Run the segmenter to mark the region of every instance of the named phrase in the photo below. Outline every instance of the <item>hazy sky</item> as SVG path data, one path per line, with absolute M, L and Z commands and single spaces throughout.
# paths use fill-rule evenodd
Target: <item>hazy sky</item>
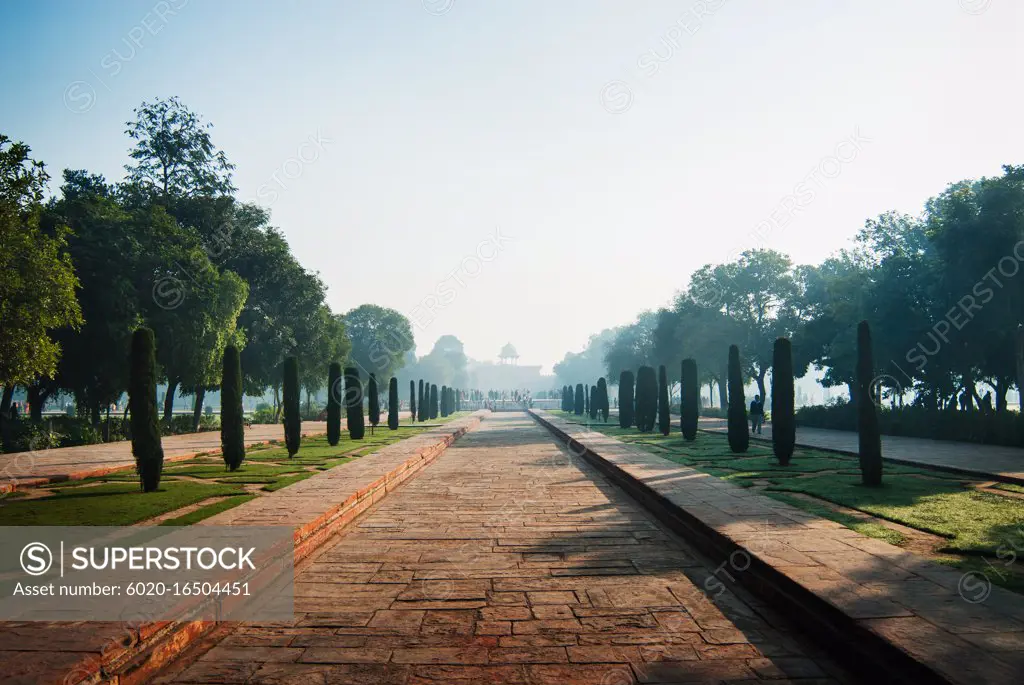
M 472 357 L 491 360 L 506 341 L 515 343 L 524 363 L 550 365 L 602 328 L 629 322 L 640 310 L 666 304 L 696 268 L 762 244 L 789 253 L 797 262 L 815 262 L 844 245 L 867 219 L 891 208 L 915 213 L 950 181 L 998 173 L 1002 164 L 1024 162 L 1021 85 L 1024 8 L 1018 0 L 678 0 L 515 0 L 404 0 L 285 2 L 186 0 L 86 3 L 6 0 L 0 6 L 5 41 L 0 42 L 0 131 L 29 144 L 57 180 L 63 167 L 86 168 L 118 181 L 128 154 L 124 123 L 141 100 L 176 95 L 214 124 L 213 138 L 235 164 L 239 196 L 268 206 L 304 266 L 322 273 L 335 312 L 369 301 L 398 309 L 415 321 L 420 355 L 442 334 L 456 334 Z

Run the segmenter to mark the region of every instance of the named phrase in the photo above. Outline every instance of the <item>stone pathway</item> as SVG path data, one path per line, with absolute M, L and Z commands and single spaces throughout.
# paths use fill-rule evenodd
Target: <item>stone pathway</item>
M 882 435 L 883 456 L 888 459 L 905 463 L 959 470 L 982 476 L 998 476 L 1000 480 L 1024 484 L 1024 449 L 994 445 L 932 440 L 911 437 Z M 858 437 L 856 432 L 797 427 L 797 443 L 803 446 L 818 447 L 856 454 L 858 450 Z M 702 429 L 718 432 L 726 432 L 725 419 L 709 419 L 699 421 Z M 771 440 L 771 425 L 765 425 L 759 438 Z
M 711 577 L 713 570 L 684 542 L 664 529 L 637 504 L 581 459 L 570 458 L 550 434 L 523 413 L 494 414 L 447 450 L 440 458 L 358 520 L 332 544 L 299 566 L 296 582 L 296 619 L 292 625 L 241 625 L 200 654 L 185 655 L 158 683 L 400 683 L 405 685 L 491 683 L 550 685 L 761 681 L 831 684 L 850 681 L 759 602 L 727 590 Z M 701 588 L 712 588 L 713 602 Z

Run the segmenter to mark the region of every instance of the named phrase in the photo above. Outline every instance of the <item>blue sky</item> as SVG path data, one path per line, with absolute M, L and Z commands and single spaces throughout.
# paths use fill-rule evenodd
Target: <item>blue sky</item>
M 0 5 L 0 20 L 8 29 L 0 49 L 0 131 L 29 144 L 57 179 L 62 168 L 85 168 L 119 180 L 128 153 L 123 124 L 142 100 L 176 95 L 214 124 L 213 138 L 235 164 L 239 196 L 268 206 L 304 266 L 322 273 L 335 312 L 369 301 L 396 308 L 415 320 L 420 355 L 443 333 L 457 334 L 475 358 L 490 359 L 507 340 L 516 345 L 524 363 L 550 365 L 599 329 L 628 322 L 640 309 L 664 305 L 698 267 L 759 245 L 785 251 L 797 262 L 817 262 L 847 243 L 867 218 L 891 209 L 914 212 L 952 180 L 998 173 L 1002 164 L 1024 162 L 1024 132 L 1019 124 L 1024 10 L 1015 0 L 791 0 L 783 4 L 739 0 L 547 1 L 395 0 L 282 3 L 195 0 L 97 3 L 8 1 Z

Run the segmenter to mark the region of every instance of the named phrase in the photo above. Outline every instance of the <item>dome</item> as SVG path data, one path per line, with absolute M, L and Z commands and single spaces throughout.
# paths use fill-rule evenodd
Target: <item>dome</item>
M 516 349 L 511 343 L 507 343 L 507 344 L 503 346 L 499 355 L 500 358 L 517 358 L 518 356 Z

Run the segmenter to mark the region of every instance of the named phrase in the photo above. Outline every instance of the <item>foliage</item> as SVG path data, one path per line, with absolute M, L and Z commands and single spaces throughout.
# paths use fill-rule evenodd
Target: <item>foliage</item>
M 357 366 L 345 367 L 344 375 L 345 379 L 345 391 L 344 404 L 346 408 L 347 429 L 352 440 L 362 440 L 365 433 L 365 424 L 363 412 L 363 389 Z
M 234 345 L 229 345 L 224 352 L 220 400 L 221 404 L 221 442 L 223 459 L 229 470 L 235 471 L 240 467 L 245 456 L 244 425 L 242 402 L 243 397 L 240 358 L 238 350 Z
M 146 328 L 139 328 L 132 336 L 129 381 L 129 409 L 131 421 L 132 449 L 143 492 L 153 492 L 159 487 L 164 455 L 162 448 L 157 417 L 156 394 L 155 342 L 153 332 Z
M 658 372 L 658 421 L 659 431 L 664 435 L 669 435 L 671 428 L 671 424 L 669 394 L 667 371 L 665 365 L 660 365 Z
M 728 412 L 727 427 L 729 444 L 734 453 L 742 453 L 747 451 L 749 443 L 746 402 L 745 400 L 739 348 L 732 344 L 729 348 L 728 361 Z
M 786 338 L 777 338 L 773 354 L 771 406 L 773 450 L 781 465 L 788 465 L 794 451 L 796 438 L 794 413 L 795 405 L 792 351 L 790 341 Z
M 368 374 L 374 374 L 378 377 L 386 379 L 391 377 L 395 371 L 401 367 L 406 353 L 414 348 L 414 341 L 410 322 L 406 317 L 396 310 L 369 304 L 364 304 L 349 311 L 342 316 L 346 332 L 352 344 L 348 362 Z
M 619 426 L 624 429 L 631 427 L 634 422 L 634 377 L 632 371 L 624 370 L 619 374 L 618 399 Z
M 590 337 L 584 350 L 580 353 L 568 352 L 561 361 L 554 365 L 553 370 L 559 381 L 571 387 L 578 383 L 588 381 L 593 377 L 603 375 L 606 369 L 605 358 L 607 347 L 616 336 L 618 329 L 613 328 L 604 330 Z
M 680 408 L 681 420 L 681 432 L 686 440 L 692 441 L 696 438 L 698 427 L 698 421 L 700 410 L 699 381 L 697 363 L 693 358 L 681 360 L 681 404 Z
M 300 449 L 301 435 L 300 394 L 298 360 L 294 355 L 284 359 L 283 370 L 283 405 L 285 441 L 289 457 L 294 457 Z
M 882 463 L 881 444 L 875 400 L 873 394 L 874 366 L 870 327 L 865 320 L 858 325 L 857 394 L 853 397 L 857 408 L 858 424 L 859 452 L 863 483 L 867 486 L 880 486 L 882 482 Z
M 656 373 L 653 367 L 647 366 L 641 366 L 638 371 L 636 382 L 635 411 L 635 421 L 637 429 L 642 433 L 647 433 L 653 430 L 657 418 L 658 396 L 658 383 Z

